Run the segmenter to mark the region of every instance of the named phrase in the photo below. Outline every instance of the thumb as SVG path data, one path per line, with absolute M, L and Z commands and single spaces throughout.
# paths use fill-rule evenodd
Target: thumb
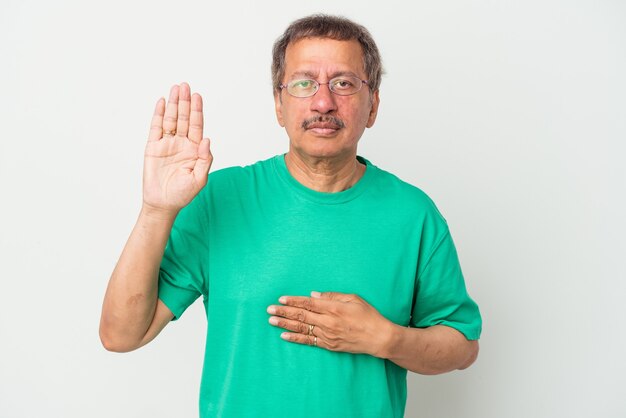
M 212 159 L 212 155 L 210 149 L 210 139 L 208 138 L 203 138 L 200 142 L 198 146 L 198 156 L 200 159 L 207 160 L 210 158 Z
M 193 171 L 195 179 L 198 183 L 203 185 L 206 181 L 210 167 L 212 163 L 213 159 L 210 149 L 210 142 L 209 138 L 203 138 L 198 146 L 198 158 L 195 163 Z

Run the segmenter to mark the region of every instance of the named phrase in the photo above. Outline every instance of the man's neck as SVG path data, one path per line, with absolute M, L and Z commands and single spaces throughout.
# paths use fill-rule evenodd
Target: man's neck
M 330 158 L 311 158 L 290 150 L 285 157 L 285 162 L 288 170 L 293 177 L 304 186 L 317 191 L 330 193 L 339 192 L 348 189 L 358 182 L 365 172 L 366 167 L 356 159 L 356 154 L 344 157 Z

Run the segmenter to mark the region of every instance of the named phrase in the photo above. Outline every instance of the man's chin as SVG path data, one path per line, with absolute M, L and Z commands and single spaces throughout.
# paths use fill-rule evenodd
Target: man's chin
M 332 159 L 344 157 L 354 154 L 356 154 L 356 149 L 353 150 L 338 146 L 338 144 L 331 141 L 325 141 L 321 142 L 305 144 L 305 146 L 298 146 L 292 145 L 292 149 L 303 157 L 313 159 Z

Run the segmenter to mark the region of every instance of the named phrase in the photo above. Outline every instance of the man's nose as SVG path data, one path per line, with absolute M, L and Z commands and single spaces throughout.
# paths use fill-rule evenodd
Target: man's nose
M 323 114 L 331 112 L 337 109 L 336 99 L 335 94 L 331 92 L 327 83 L 325 84 L 321 84 L 318 90 L 314 96 L 312 96 L 311 109 Z

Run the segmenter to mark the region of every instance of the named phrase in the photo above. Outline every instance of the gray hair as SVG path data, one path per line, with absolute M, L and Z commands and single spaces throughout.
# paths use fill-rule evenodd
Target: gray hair
M 315 14 L 297 20 L 291 23 L 282 36 L 277 39 L 273 47 L 273 57 L 271 69 L 274 92 L 279 92 L 281 83 L 285 73 L 285 56 L 288 45 L 304 38 L 325 38 L 342 41 L 357 40 L 361 46 L 363 51 L 364 70 L 367 76 L 371 92 L 376 92 L 379 88 L 383 71 L 381 59 L 378 49 L 369 31 L 363 26 L 343 17 L 320 14 Z

